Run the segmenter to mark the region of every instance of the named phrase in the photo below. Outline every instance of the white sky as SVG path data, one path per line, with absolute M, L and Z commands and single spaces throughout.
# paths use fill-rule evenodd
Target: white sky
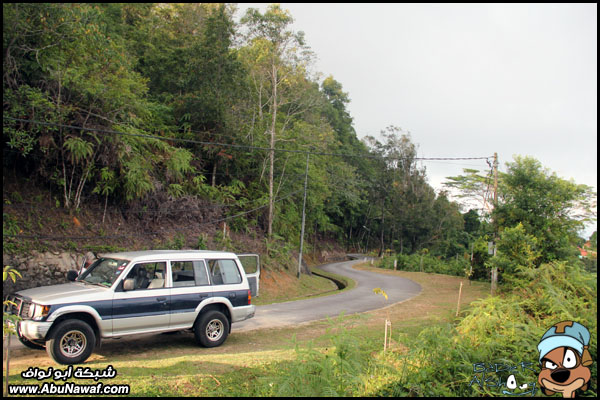
M 314 4 L 282 3 L 281 7 L 289 10 L 295 21 L 293 27 L 294 31 L 304 31 L 307 44 L 317 55 L 315 70 L 340 82 L 352 101 L 348 106 L 358 136 L 375 135 L 389 125 L 395 125 L 410 133 L 419 150 L 419 157 L 481 157 L 498 153 L 501 172 L 514 155 L 532 156 L 560 177 L 597 188 L 597 4 Z M 464 167 L 487 169 L 485 161 L 425 162 L 431 185 L 438 189 L 445 177 L 461 174 Z M 250 6 L 266 11 L 267 4 L 245 4 L 239 4 L 238 17 Z

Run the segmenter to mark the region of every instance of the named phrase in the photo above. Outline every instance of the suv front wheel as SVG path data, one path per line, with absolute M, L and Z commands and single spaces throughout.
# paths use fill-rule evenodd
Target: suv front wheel
M 227 338 L 229 331 L 229 322 L 226 316 L 219 311 L 213 310 L 207 312 L 197 319 L 194 325 L 194 334 L 197 342 L 203 346 L 208 347 L 216 347 L 221 345 Z
M 86 323 L 80 320 L 71 319 L 60 322 L 51 333 L 50 338 L 46 344 L 46 349 L 49 355 L 57 362 L 61 364 L 76 364 L 84 362 L 91 354 L 96 344 L 96 338 L 93 329 Z

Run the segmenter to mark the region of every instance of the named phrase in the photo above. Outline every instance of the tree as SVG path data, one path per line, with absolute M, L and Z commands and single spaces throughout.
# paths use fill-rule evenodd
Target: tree
M 495 257 L 490 258 L 486 264 L 491 269 L 496 268 L 499 273 L 503 274 L 505 280 L 509 282 L 518 282 L 513 278 L 516 273 L 523 270 L 534 268 L 538 259 L 540 258 L 539 243 L 535 237 L 526 233 L 522 224 L 518 223 L 516 226 L 504 229 L 501 233 L 497 241 L 497 252 Z
M 457 222 L 462 227 L 463 222 L 457 208 L 449 205 L 444 196 L 437 198 L 434 190 L 426 181 L 425 169 L 417 165 L 416 145 L 412 143 L 409 133 L 403 133 L 399 127 L 391 126 L 380 133 L 386 141 L 382 143 L 372 137 L 365 137 L 373 155 L 377 157 L 372 161 L 374 173 L 368 178 L 370 189 L 369 199 L 372 207 L 378 207 L 379 231 L 380 254 L 383 253 L 386 233 L 391 238 L 390 242 L 398 241 L 400 252 L 403 252 L 405 247 L 411 252 L 417 251 L 425 245 L 430 244 L 442 239 L 441 230 Z
M 499 183 L 499 203 L 493 214 L 499 232 L 505 229 L 514 227 L 520 223 L 526 233 L 536 238 L 540 247 L 541 256 L 537 261 L 537 265 L 555 260 L 564 260 L 574 254 L 578 231 L 582 228 L 585 222 L 595 219 L 594 205 L 596 196 L 591 187 L 575 183 L 561 178 L 542 167 L 541 163 L 533 158 L 516 156 L 513 162 L 507 163 L 507 172 L 500 175 Z
M 279 5 L 275 4 L 269 6 L 264 14 L 253 8 L 248 9 L 241 21 L 249 29 L 245 39 L 251 56 L 254 62 L 251 74 L 255 88 L 260 120 L 264 114 L 264 106 L 268 106 L 270 120 L 267 124 L 270 140 L 268 189 L 269 193 L 268 221 L 267 234 L 271 237 L 273 224 L 274 184 L 275 146 L 278 137 L 287 127 L 293 117 L 302 113 L 313 104 L 314 100 L 302 98 L 309 88 L 303 80 L 313 56 L 305 44 L 303 32 L 296 33 L 289 29 L 293 21 L 289 11 L 281 9 Z M 279 114 L 282 109 L 286 110 L 283 119 Z
M 594 251 L 597 251 L 597 231 L 594 231 L 592 235 L 590 236 L 589 240 L 591 245 L 591 249 Z
M 3 83 L 7 98 L 4 111 L 7 117 L 36 120 L 58 125 L 43 126 L 36 123 L 6 121 L 7 133 L 13 146 L 21 146 L 23 157 L 32 152 L 42 161 L 37 163 L 37 174 L 61 186 L 65 208 L 78 208 L 86 186 L 101 155 L 106 159 L 110 149 L 114 147 L 114 138 L 67 127 L 78 126 L 86 128 L 111 128 L 121 124 L 143 126 L 150 113 L 145 96 L 147 88 L 141 76 L 133 70 L 133 61 L 128 57 L 123 38 L 108 35 L 105 30 L 106 23 L 99 8 L 89 4 L 3 4 L 3 10 L 14 19 L 4 26 L 5 73 Z
M 481 220 L 480 222 L 479 216 L 476 210 L 470 209 L 467 213 L 463 214 L 464 222 L 464 228 L 467 233 L 471 235 L 477 234 L 481 225 Z
M 326 100 L 320 111 L 323 116 L 333 130 L 336 144 L 332 146 L 332 152 L 336 153 L 353 155 L 352 159 L 337 158 L 329 162 L 328 172 L 330 173 L 329 181 L 332 186 L 331 197 L 327 198 L 326 209 L 327 214 L 335 225 L 339 227 L 345 235 L 348 248 L 357 244 L 359 233 L 364 230 L 363 226 L 368 209 L 367 188 L 366 176 L 371 173 L 370 169 L 372 164 L 368 158 L 369 154 L 367 146 L 357 138 L 356 133 L 352 125 L 353 121 L 345 106 L 350 102 L 348 93 L 344 92 L 341 84 L 329 75 L 321 84 L 322 93 Z
M 473 169 L 463 169 L 464 175 L 445 178 L 449 181 L 443 182 L 443 185 L 449 188 L 458 190 L 457 197 L 478 203 L 483 216 L 487 216 L 492 212 L 493 206 L 493 179 L 490 172 L 487 176 L 481 175 L 479 170 Z

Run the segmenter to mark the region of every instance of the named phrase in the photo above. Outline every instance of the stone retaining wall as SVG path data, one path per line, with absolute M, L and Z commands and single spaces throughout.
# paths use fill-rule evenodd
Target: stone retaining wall
M 91 251 L 85 254 L 79 254 L 64 252 L 50 252 L 40 253 L 36 251 L 32 251 L 30 257 L 22 256 L 3 256 L 3 265 L 9 265 L 17 269 L 22 276 L 13 283 L 10 278 L 3 282 L 3 294 L 7 295 L 23 289 L 64 283 L 68 282 L 66 276 L 68 270 L 79 270 L 86 257 L 89 259 L 95 258 Z

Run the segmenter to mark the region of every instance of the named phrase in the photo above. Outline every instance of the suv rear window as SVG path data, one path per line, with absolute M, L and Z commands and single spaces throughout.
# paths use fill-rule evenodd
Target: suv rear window
M 209 260 L 208 263 L 212 281 L 213 285 L 238 284 L 242 282 L 242 278 L 237 266 L 234 260 Z
M 171 263 L 172 273 L 173 287 L 192 286 L 200 286 L 209 285 L 209 281 L 204 261 L 179 261 Z

